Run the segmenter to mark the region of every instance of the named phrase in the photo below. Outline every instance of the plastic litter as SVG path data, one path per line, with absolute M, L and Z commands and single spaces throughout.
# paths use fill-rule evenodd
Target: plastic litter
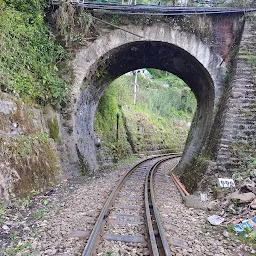
M 203 193 L 200 194 L 201 200 L 203 202 L 204 202 L 208 200 L 207 194 Z
M 242 221 L 242 223 L 234 226 L 233 230 L 237 232 L 237 233 L 249 231 L 253 229 L 253 227 L 256 227 L 256 219 L 254 218 L 253 218 L 246 220 Z
M 226 220 L 225 219 L 225 218 L 222 217 L 218 215 L 212 215 L 208 217 L 207 220 L 213 225 L 219 225 Z

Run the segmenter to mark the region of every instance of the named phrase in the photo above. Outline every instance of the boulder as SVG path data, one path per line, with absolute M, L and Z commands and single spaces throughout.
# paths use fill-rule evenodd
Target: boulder
M 255 199 L 251 202 L 250 207 L 255 210 L 256 208 L 256 199 Z
M 201 202 L 200 198 L 196 197 L 198 196 L 193 195 L 189 195 L 184 198 L 184 202 L 185 204 L 188 208 L 201 209 L 206 210 L 207 208 L 208 203 L 204 202 Z
M 228 196 L 231 200 L 235 200 L 239 203 L 249 203 L 253 201 L 256 197 L 256 195 L 255 194 L 251 192 L 239 194 L 238 192 L 235 192 Z
M 246 178 L 242 183 L 241 185 L 240 192 L 251 192 L 255 193 L 256 191 L 256 186 L 254 182 L 254 180 L 253 182 L 250 178 Z
M 220 202 L 216 200 L 214 201 L 209 202 L 208 206 L 207 207 L 208 210 L 213 211 L 218 210 L 220 207 Z

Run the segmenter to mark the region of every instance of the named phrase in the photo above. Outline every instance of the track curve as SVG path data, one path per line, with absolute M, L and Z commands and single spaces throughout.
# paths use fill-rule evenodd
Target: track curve
M 170 159 L 180 157 L 180 154 L 171 154 L 154 157 L 144 160 L 128 171 L 118 183 L 107 200 L 100 214 L 82 255 L 84 256 L 104 254 L 102 252 L 108 253 L 113 248 L 119 246 L 125 251 L 130 250 L 141 253 L 140 255 L 171 255 L 170 251 L 163 232 L 154 197 L 154 188 L 153 181 L 154 173 L 161 163 Z

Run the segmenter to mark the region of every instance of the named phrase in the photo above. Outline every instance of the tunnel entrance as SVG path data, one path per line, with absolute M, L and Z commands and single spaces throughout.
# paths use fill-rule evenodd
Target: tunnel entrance
M 144 68 L 126 73 L 111 83 L 104 92 L 99 101 L 95 118 L 94 125 L 95 136 L 101 142 L 97 152 L 97 158 L 100 166 L 105 166 L 134 155 L 150 155 L 183 152 L 192 119 L 196 110 L 196 100 L 194 94 L 186 84 L 178 77 L 165 71 Z
M 120 76 L 130 71 L 145 68 L 153 68 L 162 70 L 173 74 L 182 79 L 188 85 L 195 96 L 197 101 L 197 109 L 193 119 L 190 132 L 188 136 L 184 153 L 179 165 L 182 170 L 192 159 L 194 155 L 198 154 L 204 147 L 209 135 L 213 121 L 214 113 L 214 107 L 216 96 L 213 80 L 208 69 L 211 67 L 206 67 L 194 56 L 187 51 L 175 45 L 169 43 L 157 41 L 137 41 L 124 44 L 114 48 L 102 55 L 92 64 L 88 70 L 79 94 L 80 95 L 77 104 L 77 110 L 75 123 L 77 140 L 76 145 L 78 154 L 82 163 L 87 170 L 97 170 L 98 166 L 96 158 L 96 153 L 97 147 L 95 144 L 94 121 L 97 107 L 100 97 L 108 85 L 114 80 Z M 212 56 L 212 64 L 217 57 Z

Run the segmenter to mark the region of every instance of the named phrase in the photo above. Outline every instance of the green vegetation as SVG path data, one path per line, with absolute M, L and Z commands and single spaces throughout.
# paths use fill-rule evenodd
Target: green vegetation
M 109 148 L 106 151 L 113 155 L 117 155 L 119 159 L 125 157 L 131 153 L 161 149 L 169 149 L 172 151 L 180 151 L 184 145 L 191 120 L 192 120 L 196 106 L 196 101 L 193 94 L 183 81 L 171 74 L 160 70 L 148 69 L 154 78 L 152 79 L 140 74 L 138 76 L 138 85 L 136 106 L 133 104 L 134 76 L 130 75 L 124 75 L 113 82 L 106 90 L 99 103 L 94 126 L 96 132 L 101 139 L 103 147 Z M 116 135 L 117 113 L 119 117 L 119 127 L 118 142 Z
M 110 86 L 106 91 L 104 95 L 101 99 L 98 106 L 98 110 L 96 114 L 95 129 L 96 132 L 101 139 L 103 146 L 107 148 L 107 152 L 109 152 L 111 158 L 112 156 L 116 161 L 121 157 L 119 156 L 125 157 L 129 156 L 132 152 L 131 153 L 131 148 L 129 144 L 126 139 L 125 128 L 123 124 L 123 118 L 120 110 L 118 106 L 118 102 L 116 96 L 115 86 Z M 117 113 L 119 116 L 119 141 L 116 140 L 116 133 L 117 117 Z
M 255 146 L 252 146 L 248 144 L 240 143 L 232 143 L 230 146 L 230 150 L 232 154 L 232 156 L 238 159 L 240 159 L 240 163 L 239 161 L 236 171 L 233 173 L 237 176 L 242 176 L 240 175 L 247 176 L 253 175 L 254 170 L 256 169 Z
M 67 54 L 63 47 L 55 43 L 53 39 L 54 38 L 44 20 L 44 15 L 43 10 L 47 2 L 42 0 L 38 1 L 4 0 L 0 0 L 0 84 L 3 89 L 16 93 L 25 100 L 31 102 L 35 102 L 41 104 L 51 103 L 53 105 L 57 105 L 65 100 L 66 91 L 67 91 L 65 83 L 59 76 L 58 71 L 58 63 L 67 58 Z
M 53 138 L 55 142 L 57 142 L 61 143 L 61 141 L 59 135 L 59 130 L 58 121 L 56 117 L 52 119 L 49 119 L 48 121 L 48 125 L 50 138 Z
M 25 249 L 29 248 L 31 244 L 31 242 L 29 242 L 22 244 L 18 245 L 15 247 L 12 246 L 7 248 L 9 249 L 7 250 L 8 254 L 9 255 L 13 256 L 17 254 Z
M 227 230 L 229 233 L 231 238 L 235 240 L 244 244 L 249 244 L 254 249 L 256 249 L 256 234 L 254 230 L 253 229 L 245 228 L 245 232 L 236 233 L 233 228 L 234 228 L 234 224 L 233 226 L 232 224 L 227 226 Z
M 32 190 L 45 188 L 49 184 L 50 180 L 54 180 L 55 175 L 56 171 L 56 157 L 50 143 L 49 138 L 42 130 L 38 132 L 33 134 L 28 135 L 24 135 L 3 139 L 3 137 L 0 141 L 0 160 L 3 162 L 8 161 L 11 165 L 12 170 L 13 174 L 13 180 L 15 176 L 18 182 L 13 185 L 13 188 L 9 188 L 8 192 L 12 197 L 19 196 L 24 196 L 28 195 L 28 192 Z M 29 201 L 24 200 L 24 206 L 28 206 Z
M 52 17 L 56 25 L 56 31 L 65 44 L 66 47 L 73 47 L 77 45 L 83 45 L 87 40 L 89 38 L 95 37 L 96 33 L 93 22 L 92 13 L 88 12 L 83 8 L 75 8 L 71 3 L 71 1 L 67 0 L 62 0 L 57 10 L 53 13 Z
M 57 205 L 55 209 L 55 214 L 58 215 L 61 213 L 61 206 L 59 205 Z
M 5 206 L 2 204 L 0 204 L 0 225 L 4 224 L 3 223 L 3 216 L 5 212 Z
M 44 209 L 40 209 L 36 211 L 35 214 L 35 218 L 38 219 L 42 219 L 45 213 L 45 210 Z
M 205 228 L 201 228 L 201 230 L 203 233 L 207 233 L 207 229 Z
M 30 203 L 30 202 L 29 198 L 25 198 L 24 200 L 23 198 L 23 205 L 24 207 L 28 207 Z
M 255 7 L 256 4 L 254 0 L 234 0 L 230 1 L 222 0 L 220 2 L 219 0 L 217 5 L 223 7 L 243 7 L 241 8 Z

